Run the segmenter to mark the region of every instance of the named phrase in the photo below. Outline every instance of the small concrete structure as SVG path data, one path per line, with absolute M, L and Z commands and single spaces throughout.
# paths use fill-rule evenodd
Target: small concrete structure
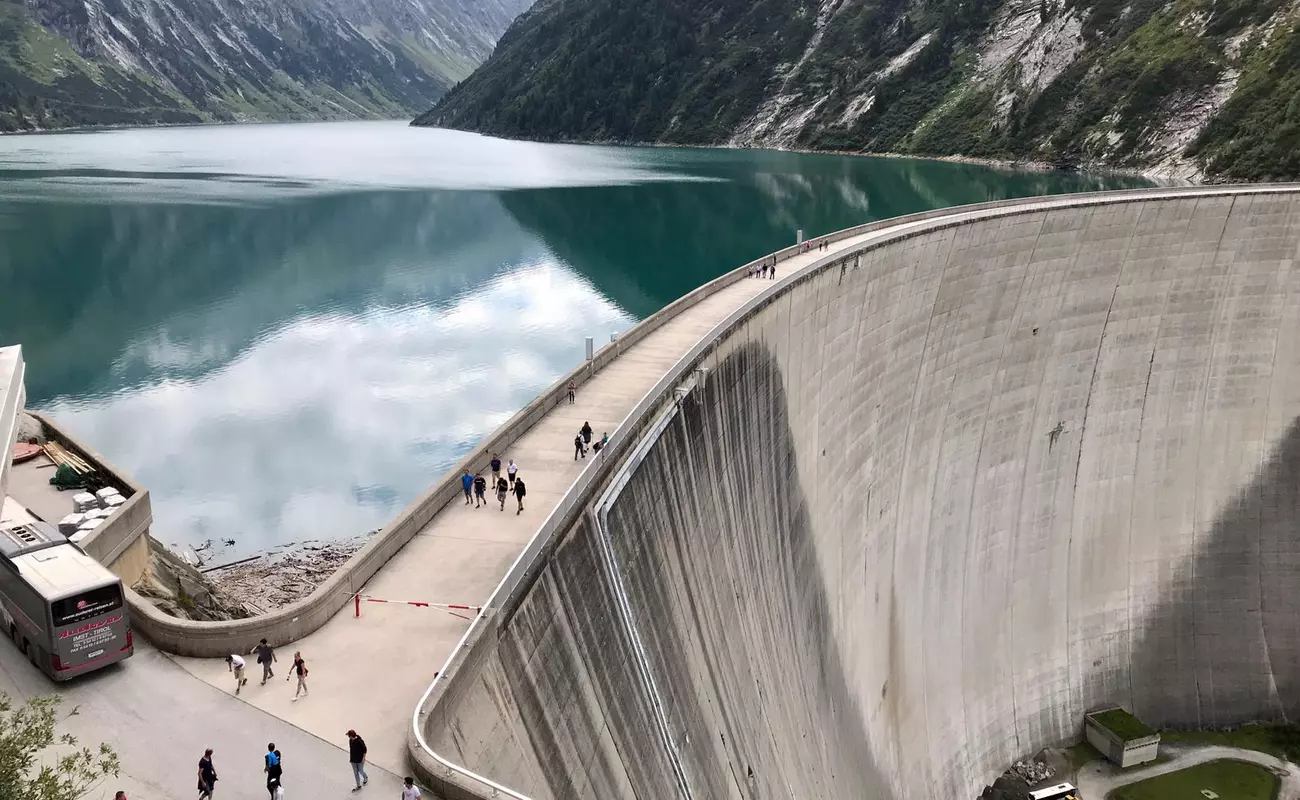
M 153 518 L 148 493 L 120 470 L 40 413 L 26 412 L 41 425 L 41 441 L 55 441 L 83 459 L 110 485 L 99 494 L 61 492 L 49 484 L 54 464 L 45 454 L 13 466 L 11 454 L 19 420 L 25 406 L 25 369 L 20 346 L 0 347 L 0 527 L 43 521 L 78 536 L 77 543 L 88 553 L 117 574 L 128 587 L 140 581 L 148 567 L 150 552 L 148 534 Z M 92 525 L 84 518 L 73 528 L 70 515 L 94 509 L 98 524 Z
M 1132 714 L 1117 706 L 1091 712 L 1085 716 L 1085 734 L 1088 742 L 1117 766 L 1125 768 L 1153 761 L 1157 758 L 1160 734 L 1139 721 Z
M 0 347 L 0 504 L 6 495 L 11 464 L 11 454 L 17 431 L 18 417 L 25 404 L 25 386 L 24 377 L 25 367 L 20 346 Z

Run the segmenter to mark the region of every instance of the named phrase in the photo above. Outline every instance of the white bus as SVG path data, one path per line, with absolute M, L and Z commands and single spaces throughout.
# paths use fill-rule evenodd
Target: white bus
M 1072 785 L 1068 783 L 1062 783 L 1057 785 L 1048 787 L 1030 792 L 1030 797 L 1034 800 L 1079 800 L 1077 793 L 1077 789 Z
M 35 523 L 0 530 L 0 623 L 37 668 L 59 682 L 128 658 L 134 649 L 121 582 L 118 577 L 46 523 Z

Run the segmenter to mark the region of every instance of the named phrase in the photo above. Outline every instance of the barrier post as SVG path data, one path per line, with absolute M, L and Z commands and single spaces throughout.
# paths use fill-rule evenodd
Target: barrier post
M 361 596 L 359 592 L 358 592 L 354 594 L 355 606 L 355 617 L 360 618 Z

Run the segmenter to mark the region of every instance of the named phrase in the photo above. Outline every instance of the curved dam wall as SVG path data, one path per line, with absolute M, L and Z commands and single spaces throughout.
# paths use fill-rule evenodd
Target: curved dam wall
M 879 238 L 787 279 L 720 328 L 680 370 L 685 382 L 627 428 L 633 439 L 489 620 L 471 636 L 417 723 L 434 752 L 531 798 L 972 798 L 1013 760 L 1046 745 L 1078 740 L 1085 710 L 1120 702 L 1154 725 L 1199 727 L 1296 719 L 1300 706 L 1300 190 L 1243 188 L 1029 201 L 882 229 Z M 450 797 L 487 797 L 486 785 L 435 763 L 416 747 L 417 765 Z

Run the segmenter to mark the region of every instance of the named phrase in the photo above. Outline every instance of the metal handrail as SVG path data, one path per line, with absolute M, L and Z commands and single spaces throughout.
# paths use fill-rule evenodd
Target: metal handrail
M 421 712 L 438 685 L 446 676 L 482 621 L 486 622 L 489 611 L 514 606 L 517 592 L 530 572 L 531 562 L 560 531 L 560 525 L 587 494 L 605 463 L 627 446 L 632 421 L 646 418 L 650 410 L 663 400 L 723 334 L 783 292 L 843 258 L 922 233 L 940 230 L 970 221 L 1017 216 L 1024 213 L 1192 196 L 1212 197 L 1300 192 L 1300 183 L 1285 184 L 1121 190 L 1020 198 L 927 211 L 885 220 L 874 221 L 808 240 L 804 244 L 840 241 L 873 232 L 885 234 L 846 250 L 834 251 L 778 281 L 743 304 L 716 325 L 670 368 L 616 427 L 608 445 L 583 470 L 525 547 L 487 600 L 416 705 L 412 717 L 412 730 L 421 749 L 445 768 L 516 800 L 533 799 L 441 756 L 428 745 L 420 724 Z M 752 261 L 714 280 L 719 283 L 777 256 L 779 262 L 804 252 L 802 243 Z M 504 592 L 504 602 L 497 602 Z

